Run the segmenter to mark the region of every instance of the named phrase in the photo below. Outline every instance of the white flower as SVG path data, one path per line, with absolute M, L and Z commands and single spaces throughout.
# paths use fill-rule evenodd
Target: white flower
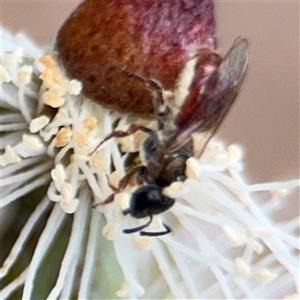
M 162 222 L 169 224 L 173 232 L 165 236 L 152 238 L 135 234 L 125 235 L 121 229 L 137 226 L 146 222 L 122 215 L 122 210 L 127 209 L 131 193 L 136 187 L 128 187 L 116 194 L 111 204 L 92 206 L 96 203 L 103 201 L 113 193 L 112 189 L 126 173 L 128 158 L 144 161 L 134 154 L 142 145 L 146 136 L 138 132 L 126 138 L 108 140 L 95 151 L 100 142 L 117 127 L 120 131 L 135 123 L 153 127 L 153 122 L 140 120 L 105 109 L 83 97 L 80 93 L 81 86 L 79 82 L 67 79 L 60 70 L 54 59 L 36 46 L 22 34 L 14 37 L 2 28 L 2 55 L 0 72 L 2 81 L 1 100 L 1 167 L 1 204 L 3 209 L 13 202 L 18 202 L 26 195 L 46 186 L 47 193 L 35 193 L 38 203 L 21 230 L 1 268 L 1 277 L 4 283 L 1 293 L 2 299 L 7 299 L 21 288 L 23 299 L 45 298 L 50 299 L 101 299 L 119 297 L 131 299 L 257 299 L 293 297 L 298 293 L 299 263 L 297 252 L 299 245 L 296 233 L 299 228 L 299 219 L 297 210 L 290 219 L 279 219 L 275 214 L 290 204 L 287 198 L 299 185 L 299 180 L 261 184 L 248 185 L 243 178 L 242 150 L 236 146 L 225 147 L 222 143 L 212 140 L 200 160 L 193 157 L 188 160 L 186 173 L 189 178 L 183 183 L 176 183 L 165 189 L 164 193 L 177 198 L 176 203 L 169 211 L 156 217 L 150 226 L 152 230 L 161 230 Z M 28 244 L 35 232 L 40 232 L 29 260 L 24 259 Z M 46 270 L 57 266 L 52 275 L 53 284 L 46 276 Z M 38 289 L 42 281 L 47 287 Z M 11 222 L 19 221 L 16 214 Z

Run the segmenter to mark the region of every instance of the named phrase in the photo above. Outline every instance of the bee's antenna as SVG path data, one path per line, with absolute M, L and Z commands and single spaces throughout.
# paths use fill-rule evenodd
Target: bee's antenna
M 150 219 L 147 223 L 141 226 L 129 229 L 125 229 L 124 228 L 123 233 L 129 234 L 137 232 L 147 227 L 151 224 L 152 220 L 152 216 L 151 214 L 149 215 Z M 127 209 L 123 211 L 124 216 L 125 215 L 129 213 L 130 213 L 130 209 Z
M 158 236 L 165 235 L 171 232 L 172 231 L 170 227 L 169 227 L 165 224 L 163 223 L 164 228 L 166 229 L 165 231 L 155 232 L 149 232 L 141 231 L 140 234 L 142 236 L 148 236 L 153 237 Z

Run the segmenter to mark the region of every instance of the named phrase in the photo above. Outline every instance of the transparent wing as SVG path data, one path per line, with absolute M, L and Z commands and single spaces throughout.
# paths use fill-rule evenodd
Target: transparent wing
M 202 147 L 199 151 L 201 154 L 208 142 L 218 129 L 233 103 L 237 95 L 245 76 L 248 64 L 248 51 L 249 45 L 247 40 L 242 38 L 237 38 L 217 69 L 207 78 L 199 84 L 199 93 L 193 101 L 189 101 L 186 107 L 183 105 L 181 116 L 178 120 L 178 124 L 179 128 L 175 135 L 170 138 L 165 147 L 165 152 L 174 152 L 184 147 L 191 139 L 192 133 L 206 133 Z

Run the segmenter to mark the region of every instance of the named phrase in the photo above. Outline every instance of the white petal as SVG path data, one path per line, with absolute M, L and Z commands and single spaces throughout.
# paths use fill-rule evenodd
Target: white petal
M 39 136 L 35 135 L 30 135 L 24 134 L 22 138 L 22 144 L 24 147 L 26 149 L 30 151 L 37 152 L 43 148 L 44 146 L 44 144 Z
M 77 80 L 71 80 L 69 83 L 69 88 L 68 90 L 69 94 L 74 95 L 79 95 L 82 89 L 82 83 Z
M 277 276 L 277 274 L 276 273 L 266 269 L 260 269 L 262 270 L 258 270 L 254 275 L 254 278 L 259 281 L 264 282 L 268 282 L 274 280 Z
M 63 183 L 65 181 L 66 177 L 65 169 L 61 164 L 57 164 L 53 170 L 51 172 L 51 176 L 54 181 L 57 182 Z
M 25 85 L 29 83 L 31 80 L 32 73 L 33 71 L 33 67 L 31 66 L 25 65 L 20 68 L 19 67 L 18 74 L 18 80 L 21 85 Z
M 3 83 L 7 83 L 11 81 L 11 78 L 7 70 L 1 65 L 0 68 L 0 83 L 5 82 Z
M 31 121 L 29 126 L 29 130 L 31 133 L 35 133 L 39 131 L 43 128 L 48 124 L 50 120 L 49 118 L 45 116 L 41 116 L 41 117 L 36 118 Z
M 67 201 L 69 202 L 63 201 L 59 202 L 60 206 L 65 213 L 71 214 L 75 212 L 77 207 L 79 203 L 79 200 L 78 199 L 74 199 L 71 201 Z
M 5 152 L 4 157 L 3 157 L 6 163 L 9 164 L 17 163 L 21 161 L 21 157 L 17 155 L 13 149 L 10 145 L 7 145 L 5 148 Z
M 242 277 L 248 277 L 251 273 L 251 269 L 249 265 L 240 257 L 239 257 L 235 259 L 235 263 L 238 274 Z

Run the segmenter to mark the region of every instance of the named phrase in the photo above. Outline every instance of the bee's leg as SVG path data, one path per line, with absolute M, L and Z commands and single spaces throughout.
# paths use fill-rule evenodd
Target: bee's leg
M 147 168 L 144 166 L 140 166 L 138 172 L 137 181 L 139 185 L 142 185 L 144 183 L 150 184 L 154 184 L 153 179 L 152 177 L 148 175 Z
M 129 229 L 125 229 L 124 228 L 123 233 L 128 234 L 134 233 L 139 231 L 147 227 L 151 224 L 152 220 L 152 215 L 149 215 L 150 219 L 146 224 L 133 228 Z M 123 212 L 124 216 L 125 215 L 131 212 L 130 211 L 129 209 L 125 210 Z
M 150 232 L 140 231 L 140 235 L 143 236 L 148 236 L 153 237 L 158 236 L 165 235 L 171 232 L 172 231 L 170 227 L 169 227 L 165 224 L 163 222 L 163 225 L 165 229 L 165 231 L 155 232 Z
M 130 170 L 119 182 L 118 188 L 117 191 L 119 191 L 125 188 L 133 175 L 138 172 L 140 172 L 140 169 L 144 167 L 143 166 L 140 166 L 136 167 Z
M 127 131 L 121 131 L 117 130 L 112 132 L 101 141 L 97 146 L 89 155 L 90 155 L 94 154 L 103 143 L 112 138 L 120 138 L 128 136 L 138 131 L 139 130 L 149 134 L 152 134 L 153 132 L 152 130 L 148 128 L 141 125 L 136 124 L 132 124 L 128 129 Z
M 150 89 L 151 90 L 155 92 L 155 96 L 153 98 L 153 105 L 155 110 L 158 110 L 163 106 L 164 102 L 163 93 L 163 89 L 160 83 L 154 80 L 150 79 L 149 79 L 145 81 L 147 85 Z M 157 114 L 160 111 L 156 111 Z
M 153 99 L 153 106 L 155 115 L 159 116 L 162 114 L 166 114 L 169 113 L 165 111 L 165 109 L 162 111 L 163 108 L 165 108 L 164 105 L 163 88 L 161 84 L 157 81 L 153 79 L 143 78 L 143 77 L 125 70 L 122 71 L 129 77 L 140 81 L 141 82 L 146 84 L 150 91 L 154 94 Z
M 114 193 L 110 195 L 103 201 L 96 202 L 96 203 L 92 205 L 93 208 L 97 207 L 99 205 L 105 205 L 114 201 L 114 199 L 115 193 Z
M 131 178 L 135 173 L 140 172 L 140 169 L 144 168 L 143 166 L 139 166 L 132 169 L 123 177 L 122 177 L 120 181 L 119 180 L 118 188 L 115 187 L 108 182 L 109 187 L 116 193 L 119 192 L 125 188 L 129 182 Z M 144 182 L 142 181 L 141 181 L 138 177 L 138 183 L 140 184 Z
M 131 170 L 121 179 L 117 188 L 110 184 L 107 177 L 108 184 L 109 186 L 114 192 L 103 201 L 95 203 L 92 207 L 94 208 L 99 205 L 105 205 L 109 203 L 113 202 L 115 194 L 119 192 L 126 187 L 128 183 L 132 176 L 142 168 L 144 167 L 140 166 L 135 168 L 134 168 Z
M 109 178 L 107 174 L 106 176 L 108 185 L 115 193 L 119 192 L 126 187 L 129 182 L 131 178 L 135 173 L 140 172 L 140 169 L 145 168 L 142 166 L 137 166 L 139 167 L 132 168 L 126 175 L 122 177 L 118 184 L 118 187 L 113 186 L 109 181 Z M 140 180 L 138 180 L 139 182 L 140 184 Z
M 119 189 L 114 186 L 109 182 L 109 178 L 107 174 L 106 175 L 107 183 L 110 188 L 115 192 L 119 191 L 117 190 Z

